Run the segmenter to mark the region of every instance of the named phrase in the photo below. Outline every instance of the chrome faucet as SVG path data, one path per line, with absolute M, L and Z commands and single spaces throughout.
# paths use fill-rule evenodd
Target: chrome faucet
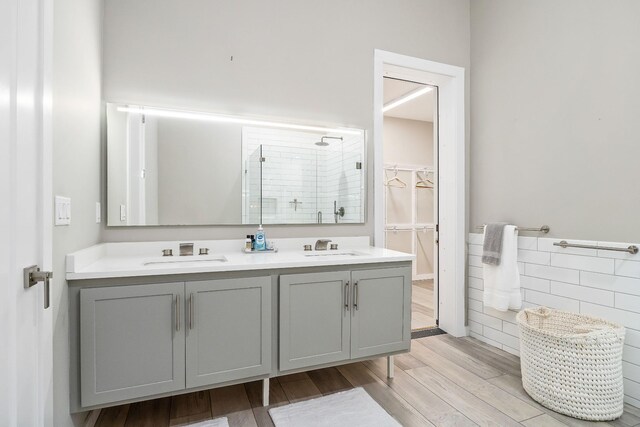
M 315 246 L 315 250 L 319 251 L 322 250 L 327 250 L 328 243 L 332 241 L 328 239 L 320 239 L 316 241 Z
M 180 256 L 193 256 L 194 243 L 180 243 L 179 248 L 180 246 Z

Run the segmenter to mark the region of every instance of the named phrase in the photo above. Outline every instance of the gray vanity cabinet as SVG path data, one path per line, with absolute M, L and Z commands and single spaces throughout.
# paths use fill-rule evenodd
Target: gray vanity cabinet
M 280 314 L 279 366 L 282 371 L 328 363 L 348 359 L 350 351 L 349 344 L 349 287 L 350 273 L 346 271 L 285 275 L 280 276 L 279 300 Z
M 280 275 L 280 370 L 284 371 L 351 359 L 356 359 L 410 349 L 411 315 L 411 269 L 404 267 L 304 274 Z
M 271 276 L 251 278 L 227 279 L 187 282 L 185 286 L 186 306 L 186 387 L 191 388 L 256 376 L 269 373 L 271 369 Z
M 272 377 L 307 368 L 338 365 L 350 360 L 386 356 L 410 349 L 411 295 L 411 267 L 409 262 L 381 265 L 349 265 L 314 267 L 295 274 L 282 274 L 276 269 L 254 278 L 255 273 L 229 273 L 194 276 L 184 275 L 185 280 L 174 283 L 157 283 L 158 277 L 135 280 L 114 278 L 100 282 L 84 282 L 71 289 L 69 300 L 71 306 L 72 412 L 160 396 L 165 396 L 260 378 Z
M 84 288 L 80 290 L 81 378 L 81 401 L 83 406 L 89 406 L 180 390 L 185 388 L 184 351 L 185 340 L 184 327 L 180 314 L 184 293 L 184 282 L 128 286 L 119 286 L 95 288 Z
M 365 357 L 409 349 L 410 345 L 411 325 L 411 272 L 409 268 L 388 268 L 382 269 L 352 271 L 351 278 L 353 285 L 353 307 L 351 321 L 351 358 L 355 359 Z

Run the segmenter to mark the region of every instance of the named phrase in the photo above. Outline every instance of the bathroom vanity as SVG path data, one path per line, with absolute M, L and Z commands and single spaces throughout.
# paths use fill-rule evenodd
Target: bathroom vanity
M 275 241 L 278 253 L 242 253 L 243 241 L 195 241 L 193 254 L 206 247 L 208 255 L 162 257 L 162 251 L 169 248 L 177 255 L 179 242 L 104 243 L 67 256 L 71 362 L 71 408 L 74 412 L 263 379 L 264 404 L 268 404 L 268 378 L 303 371 L 405 352 L 410 349 L 411 283 L 411 255 L 368 246 L 368 238 L 335 238 L 340 250 L 302 251 L 304 244 L 313 243 L 316 239 L 284 239 Z

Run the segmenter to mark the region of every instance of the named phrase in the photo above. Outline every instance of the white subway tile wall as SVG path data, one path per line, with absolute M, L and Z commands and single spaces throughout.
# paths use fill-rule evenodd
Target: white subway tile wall
M 345 214 L 337 222 L 359 223 L 363 221 L 362 201 L 364 192 L 363 181 L 363 168 L 357 168 L 356 164 L 362 164 L 362 142 L 360 137 L 344 135 L 342 142 L 332 142 L 329 146 L 319 147 L 314 144 L 321 136 L 307 132 L 287 131 L 248 127 L 243 127 L 242 133 L 243 147 L 243 156 L 247 164 L 261 148 L 263 161 L 261 174 L 253 173 L 261 177 L 258 187 L 251 179 L 249 164 L 245 165 L 245 176 L 243 213 L 245 220 L 255 222 L 255 213 L 250 209 L 254 200 L 262 195 L 262 222 L 266 224 L 291 223 L 316 223 L 319 217 L 317 212 L 322 212 L 322 223 L 334 223 L 334 200 L 337 204 L 337 208 L 344 207 Z
M 272 204 L 273 209 L 267 210 L 263 205 L 262 214 L 262 224 L 287 223 L 315 223 L 317 210 L 316 199 L 318 181 L 316 151 L 310 148 L 286 147 L 271 145 L 262 145 L 262 155 L 265 160 L 262 164 L 262 199 L 275 199 L 277 202 Z
M 623 357 L 623 367 L 625 394 L 625 401 L 634 406 L 640 405 L 640 254 L 634 255 L 622 252 L 600 251 L 594 249 L 568 248 L 564 249 L 552 244 L 563 239 L 525 237 L 518 238 L 518 256 L 523 292 L 523 308 L 542 305 L 592 315 L 620 323 L 627 328 Z M 500 312 L 484 306 L 482 301 L 483 289 L 482 267 L 478 262 L 482 252 L 482 234 L 470 233 L 468 241 L 468 317 L 471 336 L 513 354 L 519 355 L 518 329 L 515 319 L 516 311 Z M 628 247 L 631 243 L 583 241 L 570 240 L 574 243 L 620 247 Z

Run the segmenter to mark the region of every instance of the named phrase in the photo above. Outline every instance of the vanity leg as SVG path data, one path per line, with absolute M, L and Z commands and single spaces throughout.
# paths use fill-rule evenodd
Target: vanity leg
M 394 356 L 387 356 L 387 378 L 392 379 L 394 378 Z
M 263 406 L 269 406 L 269 385 L 270 381 L 269 378 L 265 378 L 264 380 L 263 378 L 263 388 L 262 392 L 263 400 Z

